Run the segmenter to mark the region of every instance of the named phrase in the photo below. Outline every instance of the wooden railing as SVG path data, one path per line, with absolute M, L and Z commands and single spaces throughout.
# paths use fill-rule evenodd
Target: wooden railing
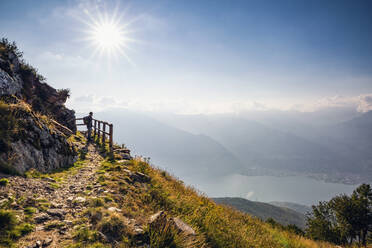
M 110 151 L 111 153 L 113 150 L 113 124 L 111 124 L 107 122 L 94 119 L 91 121 L 93 122 L 92 125 L 93 133 L 92 137 L 95 138 L 97 137 L 97 140 L 102 142 L 102 144 L 105 144 L 106 142 L 106 136 L 108 136 L 108 140 Z M 76 126 L 86 126 L 86 124 L 82 123 L 78 123 L 78 121 L 83 121 L 83 118 L 76 118 Z M 108 132 L 106 131 L 106 127 L 108 127 Z

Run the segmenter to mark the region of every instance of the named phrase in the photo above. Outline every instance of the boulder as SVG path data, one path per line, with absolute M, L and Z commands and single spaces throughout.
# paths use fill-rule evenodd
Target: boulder
M 57 217 L 61 219 L 64 219 L 64 217 L 66 213 L 64 210 L 60 209 L 48 209 L 47 212 L 48 215 L 53 217 Z
M 160 226 L 164 226 L 168 224 L 174 228 L 178 232 L 183 234 L 186 236 L 192 236 L 196 235 L 196 233 L 191 226 L 190 226 L 177 217 L 168 218 L 166 213 L 163 211 L 159 211 L 159 212 L 151 216 L 149 220 L 149 224 L 151 228 L 159 228 Z
M 0 70 L 0 96 L 7 95 L 19 95 L 22 89 L 22 82 L 18 77 L 14 78 L 9 75 L 8 73 L 1 69 Z
M 34 217 L 34 221 L 37 223 L 42 223 L 47 221 L 51 219 L 49 215 L 45 213 L 41 213 L 39 214 Z
M 122 210 L 115 207 L 110 207 L 109 206 L 108 211 L 113 212 L 122 212 Z
M 192 228 L 192 227 L 187 224 L 180 219 L 176 217 L 175 218 L 171 218 L 170 221 L 175 228 L 175 229 L 184 234 L 188 236 L 189 235 L 196 235 L 195 231 Z
M 150 217 L 149 222 L 150 226 L 152 225 L 156 225 L 160 223 L 163 223 L 167 221 L 167 216 L 165 212 L 164 211 L 160 211 L 156 213 L 151 216 Z

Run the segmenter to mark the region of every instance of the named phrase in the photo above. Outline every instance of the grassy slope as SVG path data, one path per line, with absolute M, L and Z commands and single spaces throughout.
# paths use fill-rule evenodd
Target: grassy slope
M 132 218 L 146 230 L 142 238 L 153 247 L 219 247 L 223 248 L 270 247 L 333 247 L 329 244 L 315 242 L 275 228 L 255 218 L 226 206 L 219 205 L 190 187 L 185 186 L 182 181 L 176 179 L 165 172 L 139 160 L 113 162 L 106 158 L 97 172 L 97 181 L 106 188 L 108 193 L 95 200 L 80 218 L 82 224 L 73 229 L 71 243 L 67 243 L 62 247 L 110 247 L 110 242 L 106 243 L 99 239 L 98 233 L 102 232 L 109 237 L 113 238 L 120 243 L 120 247 L 137 247 L 136 238 L 132 230 L 128 229 L 123 223 Z M 170 216 L 177 216 L 190 225 L 197 232 L 197 236 L 191 240 L 181 236 L 168 228 L 152 229 L 148 224 L 149 217 L 160 210 L 164 210 Z M 127 171 L 144 173 L 150 177 L 150 181 L 146 183 L 134 182 Z M 67 173 L 73 173 L 81 168 L 79 163 L 67 170 L 47 175 L 59 181 Z M 115 206 L 121 209 L 119 213 L 107 211 L 109 206 Z
M 161 170 L 151 167 L 147 163 L 136 160 L 131 160 L 124 165 L 132 171 L 139 171 L 150 176 L 151 180 L 149 184 L 143 188 L 134 187 L 133 185 L 126 186 L 125 180 L 122 176 L 122 165 L 116 163 L 104 162 L 104 169 L 109 172 L 109 176 L 105 180 L 106 185 L 115 191 L 125 192 L 125 197 L 116 200 L 126 216 L 137 218 L 146 218 L 159 210 L 164 210 L 173 216 L 178 216 L 193 227 L 198 233 L 198 241 L 208 247 L 281 247 L 332 247 L 331 245 L 323 243 L 318 243 L 280 230 L 274 229 L 268 225 L 257 219 L 228 207 L 217 204 L 205 196 L 198 193 L 195 189 L 186 186 L 180 181 Z
M 272 218 L 277 221 L 283 225 L 294 224 L 301 228 L 305 228 L 305 216 L 302 214 L 288 208 L 275 206 L 267 203 L 252 201 L 246 199 L 235 197 L 225 197 L 223 198 L 212 198 L 216 203 L 228 205 L 234 207 L 239 210 L 247 213 L 257 217 L 261 219 L 265 220 L 271 217 Z

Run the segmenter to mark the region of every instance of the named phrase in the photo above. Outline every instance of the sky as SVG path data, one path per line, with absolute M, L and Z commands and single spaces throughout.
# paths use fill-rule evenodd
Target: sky
M 78 111 L 99 110 L 111 107 L 121 107 L 135 110 L 180 113 L 223 113 L 270 109 L 312 111 L 330 107 L 352 107 L 361 112 L 372 110 L 372 2 L 368 0 L 351 1 L 347 0 L 330 1 L 320 0 L 268 0 L 264 1 L 242 0 L 229 1 L 167 0 L 120 1 L 116 0 L 42 0 L 38 1 L 20 0 L 1 0 L 0 5 L 0 36 L 16 42 L 24 54 L 24 59 L 37 68 L 51 86 L 58 88 L 69 88 L 72 94 L 67 105 Z M 103 16 L 115 20 L 117 25 L 126 34 L 120 50 L 97 52 L 97 40 L 92 40 L 93 26 Z

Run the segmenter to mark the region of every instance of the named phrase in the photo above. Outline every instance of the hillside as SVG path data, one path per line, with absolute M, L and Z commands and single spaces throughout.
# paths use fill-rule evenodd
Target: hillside
M 275 206 L 271 204 L 261 202 L 246 200 L 248 199 L 233 197 L 226 197 L 222 198 L 212 198 L 212 200 L 219 204 L 224 204 L 236 208 L 236 209 L 254 216 L 259 218 L 263 220 L 267 220 L 268 218 L 272 218 L 276 221 L 283 225 L 293 224 L 303 229 L 305 228 L 305 216 L 301 213 L 285 207 L 281 207 Z
M 0 123 L 1 127 L 0 132 L 0 247 L 131 247 L 164 247 L 181 248 L 203 247 L 208 248 L 287 247 L 333 247 L 328 244 L 309 240 L 292 232 L 275 227 L 249 215 L 216 203 L 163 170 L 154 167 L 140 157 L 133 159 L 129 150 L 122 146 L 114 145 L 112 153 L 108 149 L 108 145 L 95 137 L 95 142 L 88 144 L 82 132 L 76 132 L 74 111 L 66 108 L 64 104 L 69 94 L 69 90 L 57 90 L 47 84 L 37 70 L 23 61 L 15 44 L 3 40 L 0 44 Z M 203 146 L 197 146 L 199 142 L 194 143 L 195 137 L 186 133 L 185 137 L 191 140 L 187 145 L 196 146 L 201 156 L 193 159 L 201 159 L 204 152 L 209 156 L 209 147 L 228 154 L 225 149 L 209 138 L 201 137 Z M 172 151 L 183 150 L 183 145 L 180 140 L 169 139 L 174 147 Z M 150 137 L 159 137 L 163 135 L 147 137 L 148 147 L 157 145 Z M 229 161 L 225 159 L 225 167 L 230 166 Z
M 40 244 L 53 247 L 108 247 L 115 243 L 121 247 L 182 247 L 332 247 L 326 244 L 316 243 L 296 235 L 273 228 L 259 220 L 225 206 L 218 205 L 206 197 L 198 194 L 194 189 L 187 186 L 164 171 L 153 168 L 141 160 L 120 160 L 120 154 L 114 155 L 119 160 L 113 161 L 99 153 L 94 145 L 89 145 L 87 152 L 74 166 L 55 173 L 43 174 L 32 171 L 27 174 L 27 178 L 16 176 L 8 177 L 8 185 L 0 187 L 1 207 L 1 216 L 7 215 L 12 222 L 5 230 L 9 235 L 0 237 L 3 244 L 15 243 L 20 246 L 29 246 Z M 78 135 L 73 137 L 75 143 L 84 142 L 84 138 Z
M 23 174 L 32 167 L 43 172 L 48 172 L 58 168 L 69 166 L 76 160 L 76 149 L 72 143 L 68 141 L 68 137 L 76 130 L 75 121 L 75 111 L 66 108 L 64 104 L 69 96 L 69 91 L 65 89 L 57 90 L 53 88 L 45 82 L 45 78 L 37 72 L 35 68 L 25 62 L 22 58 L 22 54 L 18 49 L 14 43 L 10 43 L 6 39 L 2 39 L 0 43 L 0 138 L 0 172 L 19 174 Z
M 305 205 L 289 202 L 280 202 L 274 201 L 272 202 L 268 202 L 271 204 L 279 207 L 283 207 L 291 209 L 297 212 L 301 213 L 305 215 L 310 212 L 311 212 L 311 207 Z

